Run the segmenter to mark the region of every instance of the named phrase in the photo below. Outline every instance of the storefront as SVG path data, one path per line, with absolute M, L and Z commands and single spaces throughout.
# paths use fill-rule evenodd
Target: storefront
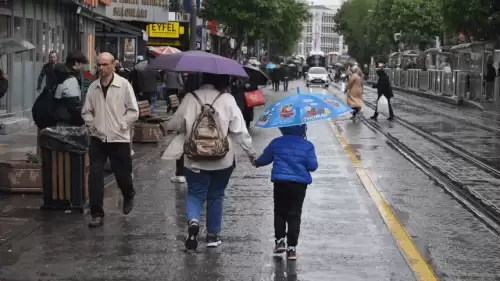
M 96 51 L 101 52 L 105 51 L 113 53 L 118 57 L 125 67 L 132 67 L 136 61 L 137 55 L 144 55 L 145 47 L 146 46 L 142 31 L 146 31 L 146 25 L 150 23 L 156 23 L 167 22 L 172 16 L 175 20 L 175 13 L 169 13 L 168 4 L 169 0 L 137 0 L 123 1 L 113 0 L 106 8 L 105 14 L 107 18 L 127 24 L 129 28 L 121 29 L 114 25 L 112 26 L 104 24 L 100 25 L 98 24 L 96 30 Z
M 34 45 L 36 49 L 19 54 L 3 56 L 0 62 L 0 66 L 8 76 L 10 86 L 8 94 L 0 100 L 0 117 L 4 117 L 31 118 L 31 108 L 37 95 L 36 88 L 36 83 L 42 67 L 48 60 L 48 55 L 52 50 L 58 53 L 59 61 L 63 61 L 68 52 L 74 50 L 80 50 L 84 53 L 88 53 L 87 42 L 93 39 L 94 21 L 79 15 L 78 5 L 70 0 L 2 0 L 0 4 L 0 38 L 13 37 L 29 41 Z M 80 9 L 97 7 L 97 0 L 84 0 Z

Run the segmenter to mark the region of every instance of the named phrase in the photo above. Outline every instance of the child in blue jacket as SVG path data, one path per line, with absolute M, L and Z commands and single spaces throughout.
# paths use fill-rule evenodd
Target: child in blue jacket
M 253 162 L 256 167 L 266 166 L 273 163 L 271 180 L 274 184 L 274 215 L 275 241 L 274 253 L 282 253 L 286 251 L 288 260 L 296 260 L 296 249 L 300 228 L 302 208 L 306 192 L 307 185 L 311 184 L 312 180 L 310 172 L 314 172 L 318 168 L 318 164 L 314 146 L 311 142 L 306 139 L 306 125 L 279 128 L 284 135 L 273 140 L 265 149 L 262 155 Z

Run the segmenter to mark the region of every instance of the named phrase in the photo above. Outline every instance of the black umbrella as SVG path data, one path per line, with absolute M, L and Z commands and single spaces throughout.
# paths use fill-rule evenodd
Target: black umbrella
M 247 73 L 250 78 L 249 80 L 255 83 L 257 83 L 257 85 L 267 85 L 267 83 L 269 80 L 268 76 L 259 68 L 251 65 L 245 65 L 243 67 Z

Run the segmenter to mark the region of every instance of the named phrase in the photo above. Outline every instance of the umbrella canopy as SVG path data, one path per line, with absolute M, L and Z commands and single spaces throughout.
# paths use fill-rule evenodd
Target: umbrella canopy
M 182 52 L 178 49 L 173 47 L 168 46 L 166 47 L 155 47 L 149 46 L 151 47 L 148 47 L 150 52 L 158 56 L 158 55 L 169 54 L 179 53 Z
M 146 70 L 162 70 L 176 72 L 186 72 L 191 73 L 195 72 L 202 73 L 209 73 L 221 75 L 227 75 L 245 77 L 249 77 L 242 66 L 237 61 L 201 51 L 189 51 L 187 52 L 176 53 L 167 55 L 162 55 L 153 60 L 146 68 Z
M 6 38 L 0 38 L 0 55 L 5 55 L 15 53 L 23 52 L 35 49 L 35 46 L 29 42 L 24 40 L 12 37 L 8 37 Z
M 322 94 L 307 93 L 309 94 L 299 94 L 287 97 L 279 101 L 275 104 L 266 109 L 258 119 L 255 125 L 262 128 L 274 128 L 292 126 L 298 125 L 320 120 L 337 117 L 352 111 L 352 109 L 340 100 L 334 97 Z
M 276 65 L 271 63 L 270 63 L 266 65 L 266 69 L 275 69 L 276 67 Z
M 259 68 L 252 65 L 245 65 L 244 68 L 250 78 L 250 81 L 257 83 L 257 85 L 267 85 L 267 83 L 269 79 L 267 75 Z

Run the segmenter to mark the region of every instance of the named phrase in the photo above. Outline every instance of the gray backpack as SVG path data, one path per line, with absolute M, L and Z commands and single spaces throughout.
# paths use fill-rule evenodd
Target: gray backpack
M 223 134 L 216 121 L 217 112 L 212 105 L 224 94 L 220 92 L 211 104 L 204 104 L 194 92 L 191 93 L 201 106 L 201 111 L 193 125 L 191 133 L 184 143 L 184 152 L 187 156 L 189 158 L 196 161 L 203 160 L 218 160 L 226 156 L 226 155 L 229 150 L 229 142 L 227 136 Z

